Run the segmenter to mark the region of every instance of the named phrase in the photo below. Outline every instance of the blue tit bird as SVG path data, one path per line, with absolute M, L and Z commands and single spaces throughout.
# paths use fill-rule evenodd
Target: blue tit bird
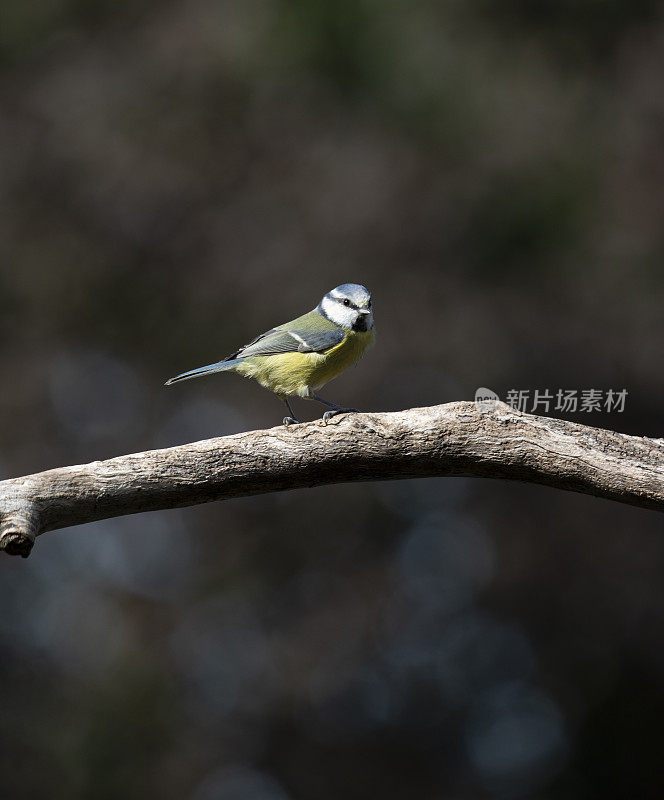
M 374 341 L 375 336 L 371 294 L 362 285 L 347 283 L 330 290 L 312 311 L 289 322 L 270 329 L 221 361 L 180 374 L 168 380 L 166 385 L 219 372 L 232 371 L 254 380 L 280 397 L 288 408 L 288 414 L 283 421 L 284 425 L 298 422 L 288 399 L 294 396 L 315 400 L 331 408 L 323 414 L 323 422 L 338 413 L 356 411 L 325 400 L 316 394 L 318 390 L 348 367 L 354 364 Z

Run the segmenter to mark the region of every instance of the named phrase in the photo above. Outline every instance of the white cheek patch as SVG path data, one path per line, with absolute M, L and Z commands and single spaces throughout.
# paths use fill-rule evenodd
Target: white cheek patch
M 330 300 L 327 295 L 322 298 L 320 305 L 321 309 L 325 315 L 329 318 L 331 315 L 331 310 L 332 312 L 331 306 L 335 304 Z
M 350 306 L 343 305 L 343 300 L 347 298 L 341 293 L 335 294 L 335 290 L 331 290 L 321 301 L 320 308 L 323 313 L 329 320 L 346 329 L 352 330 L 354 325 L 357 321 L 359 315 L 357 310 Z M 373 324 L 373 315 L 371 314 L 368 319 L 367 329 L 371 328 Z M 335 296 L 340 299 L 335 300 Z
M 325 296 L 322 301 L 321 305 L 323 311 L 328 318 L 329 319 L 337 324 L 343 325 L 345 321 L 345 308 L 329 296 Z

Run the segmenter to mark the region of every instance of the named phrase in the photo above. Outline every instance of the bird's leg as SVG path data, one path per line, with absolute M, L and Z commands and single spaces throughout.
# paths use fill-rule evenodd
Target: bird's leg
M 286 405 L 289 411 L 289 415 L 283 418 L 283 423 L 285 426 L 296 423 L 299 423 L 299 421 L 295 416 L 287 397 L 283 396 L 282 399 Z
M 313 393 L 312 393 L 310 398 L 325 405 L 331 407 L 331 410 L 324 412 L 322 419 L 325 425 L 331 417 L 344 412 L 358 412 L 358 410 L 354 408 L 343 407 L 322 398 Z

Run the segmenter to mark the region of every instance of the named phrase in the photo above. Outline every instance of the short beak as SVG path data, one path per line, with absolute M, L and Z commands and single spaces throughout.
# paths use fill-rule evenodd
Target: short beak
M 371 310 L 369 309 L 364 309 L 360 308 L 359 310 L 358 308 L 359 313 L 366 315 L 370 315 L 371 314 Z

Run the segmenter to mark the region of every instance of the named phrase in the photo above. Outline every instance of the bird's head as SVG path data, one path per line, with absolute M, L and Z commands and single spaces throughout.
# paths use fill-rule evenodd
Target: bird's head
M 370 330 L 374 325 L 371 295 L 365 287 L 358 284 L 347 283 L 334 288 L 323 297 L 317 308 L 319 313 L 332 322 L 346 329 L 361 332 Z

